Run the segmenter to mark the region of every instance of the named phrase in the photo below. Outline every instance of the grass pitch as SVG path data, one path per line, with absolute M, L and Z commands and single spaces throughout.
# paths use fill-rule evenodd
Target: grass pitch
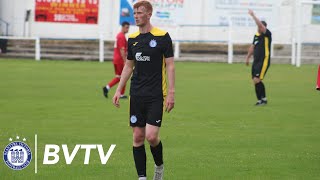
M 250 79 L 250 68 L 242 64 L 190 63 L 176 62 L 176 108 L 169 114 L 165 114 L 161 135 L 164 147 L 165 179 L 178 180 L 245 179 L 319 179 L 320 173 L 320 94 L 315 89 L 317 65 L 303 65 L 300 69 L 287 65 L 276 65 L 272 64 L 266 76 L 265 82 L 269 105 L 262 107 L 253 107 L 256 101 L 253 86 Z M 9 143 L 8 139 L 17 135 L 27 138 L 27 143 L 32 149 L 34 156 L 34 134 L 38 134 L 38 174 L 34 173 L 35 157 L 27 168 L 21 171 L 12 171 L 0 160 L 0 179 L 95 179 L 128 180 L 137 179 L 132 156 L 132 133 L 128 123 L 128 100 L 122 100 L 120 110 L 112 106 L 111 98 L 105 99 L 102 94 L 102 86 L 113 77 L 113 67 L 111 63 L 63 61 L 49 61 L 13 60 L 1 59 L 0 67 L 0 152 Z M 83 165 L 85 150 L 79 150 L 71 165 L 66 165 L 60 144 L 68 144 L 70 154 L 76 144 L 102 144 L 106 152 L 112 143 L 117 145 L 107 164 L 101 165 L 97 150 L 91 150 L 90 165 Z M 54 165 L 42 165 L 45 144 L 56 144 L 60 146 L 60 161 Z M 153 158 L 147 145 L 147 173 L 151 180 L 153 172 Z M 113 97 L 114 87 L 109 95 Z

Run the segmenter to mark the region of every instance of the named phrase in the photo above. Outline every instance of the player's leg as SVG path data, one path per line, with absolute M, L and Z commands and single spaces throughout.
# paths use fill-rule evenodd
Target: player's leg
M 125 95 L 126 84 L 121 91 L 121 95 L 120 98 L 125 99 L 129 98 Z
M 258 100 L 256 104 L 254 105 L 263 105 L 267 104 L 267 100 L 266 96 L 264 83 L 262 81 L 259 77 L 253 77 L 253 82 L 255 86 L 256 95 Z
M 139 179 L 142 180 L 146 179 L 146 157 L 145 146 L 144 144 L 146 128 L 145 129 L 146 123 L 145 118 L 143 115 L 143 111 L 144 107 L 143 101 L 139 98 L 132 96 L 130 99 L 130 126 L 132 127 L 133 133 L 133 154 L 135 165 Z
M 164 169 L 163 162 L 163 148 L 162 143 L 159 136 L 160 127 L 155 126 L 153 125 L 147 124 L 146 127 L 146 138 L 150 145 L 150 149 L 155 163 L 155 167 L 153 180 L 162 180 L 163 178 Z
M 146 138 L 150 145 L 151 151 L 153 155 L 155 163 L 155 164 L 159 166 L 163 164 L 162 149 L 162 144 L 160 140 L 159 133 L 160 127 L 155 126 L 153 125 L 147 124 L 146 127 Z
M 108 93 L 110 89 L 120 81 L 122 69 L 120 70 L 121 67 L 117 64 L 114 64 L 115 76 L 104 88 L 103 86 L 103 93 L 106 98 L 108 97 Z
M 262 80 L 260 78 L 260 84 L 261 88 L 260 86 L 261 92 L 261 99 L 262 103 L 267 104 L 267 100 L 265 86 Z
M 267 57 L 264 61 L 261 71 L 259 78 L 260 80 L 260 84 L 261 88 L 260 86 L 261 92 L 261 100 L 263 104 L 267 104 L 267 99 L 265 87 L 264 83 L 262 81 L 264 78 L 265 77 L 270 65 L 270 59 L 268 58 Z
M 253 63 L 252 68 L 252 78 L 255 88 L 256 96 L 258 101 L 257 102 L 255 105 L 260 106 L 258 105 L 263 105 L 267 104 L 265 93 L 265 88 L 261 78 L 262 68 L 262 64 L 260 63 Z
M 136 169 L 139 179 L 143 180 L 144 179 L 146 178 L 146 154 L 144 142 L 145 138 L 145 127 L 133 127 L 133 155 Z
M 155 164 L 155 170 L 153 179 L 156 180 L 162 180 L 163 176 L 164 169 L 163 162 L 163 148 L 162 143 L 160 139 L 159 133 L 162 122 L 163 109 L 163 105 L 164 103 L 163 98 L 159 98 L 161 99 L 157 99 L 151 100 L 148 104 L 147 102 L 148 107 L 147 112 L 146 136 L 146 138 L 150 145 L 150 147 L 153 157 Z
M 259 83 L 261 82 L 260 78 L 261 68 L 261 64 L 254 61 L 254 63 L 252 65 L 252 71 L 251 69 L 252 78 L 255 89 L 256 96 L 258 101 L 257 100 L 257 105 L 260 101 L 261 103 L 261 90 L 260 86 L 261 87 Z
M 256 96 L 258 101 L 261 100 L 261 96 L 260 89 L 258 84 L 260 81 L 260 79 L 256 77 L 253 77 L 252 81 L 253 79 L 253 83 L 255 87 Z

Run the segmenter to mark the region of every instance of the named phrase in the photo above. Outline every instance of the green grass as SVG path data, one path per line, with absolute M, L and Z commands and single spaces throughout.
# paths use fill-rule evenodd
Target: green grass
M 177 62 L 176 67 L 176 106 L 172 113 L 165 115 L 161 135 L 164 147 L 165 179 L 180 180 L 249 179 L 320 179 L 320 94 L 315 89 L 317 65 L 303 65 L 300 69 L 287 65 L 271 65 L 265 80 L 269 104 L 264 107 L 254 107 L 255 97 L 253 86 L 250 79 L 250 68 L 242 64 L 190 63 Z M 27 144 L 34 150 L 34 134 L 38 134 L 38 174 L 34 174 L 34 159 L 28 167 L 20 172 L 9 169 L 0 159 L 0 179 L 93 179 L 128 180 L 137 179 L 132 156 L 132 133 L 128 123 L 128 100 L 121 101 L 121 108 L 117 109 L 112 105 L 111 100 L 103 98 L 101 86 L 113 77 L 113 67 L 111 63 L 64 61 L 49 61 L 13 60 L 1 59 L 0 67 L 0 153 L 9 142 L 8 138 L 18 135 L 27 138 Z M 71 151 L 76 144 L 103 144 L 106 151 L 112 143 L 118 145 L 106 165 L 101 165 L 97 151 L 91 151 L 90 165 L 84 165 L 84 150 L 80 150 L 71 165 L 66 165 L 62 151 L 59 152 L 60 160 L 56 165 L 42 165 L 45 144 L 67 144 Z M 151 154 L 147 145 L 148 169 L 149 180 L 153 172 L 153 162 Z M 114 88 L 109 95 L 114 94 Z

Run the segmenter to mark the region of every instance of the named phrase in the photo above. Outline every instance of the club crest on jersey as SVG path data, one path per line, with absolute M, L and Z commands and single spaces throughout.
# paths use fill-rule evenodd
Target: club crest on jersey
M 32 157 L 32 153 L 30 148 L 25 142 L 19 141 L 15 141 L 13 142 L 12 142 L 5 147 L 3 154 L 3 159 L 6 165 L 10 168 L 14 170 L 21 170 L 27 167 L 31 162 Z M 12 141 L 12 137 L 8 140 Z M 22 141 L 26 141 L 25 137 Z M 19 136 L 17 136 L 17 140 L 19 139 Z
M 153 48 L 157 46 L 157 44 L 156 40 L 152 39 L 149 43 L 149 46 Z
M 134 115 L 132 115 L 130 119 L 131 123 L 133 123 L 133 124 L 137 122 L 137 117 Z

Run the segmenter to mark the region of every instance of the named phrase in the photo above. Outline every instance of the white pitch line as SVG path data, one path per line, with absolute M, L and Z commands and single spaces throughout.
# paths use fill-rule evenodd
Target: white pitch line
M 35 134 L 35 174 L 37 174 L 37 134 Z

